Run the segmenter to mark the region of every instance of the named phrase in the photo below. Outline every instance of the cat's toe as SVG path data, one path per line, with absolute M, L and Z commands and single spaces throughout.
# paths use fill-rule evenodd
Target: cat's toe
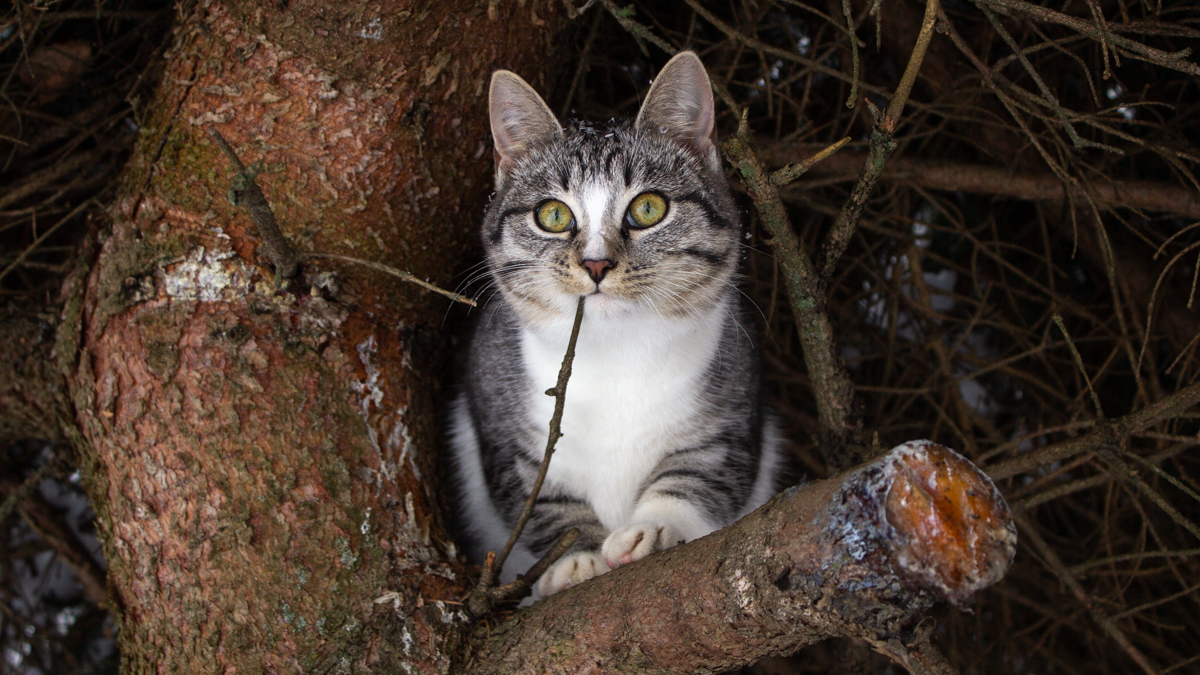
M 546 597 L 577 584 L 609 571 L 604 559 L 598 552 L 577 552 L 564 556 L 544 573 L 535 584 L 535 589 L 541 597 Z
M 615 568 L 639 560 L 656 551 L 672 547 L 685 540 L 670 526 L 657 523 L 633 523 L 618 528 L 609 535 L 602 547 L 601 552 L 609 568 Z

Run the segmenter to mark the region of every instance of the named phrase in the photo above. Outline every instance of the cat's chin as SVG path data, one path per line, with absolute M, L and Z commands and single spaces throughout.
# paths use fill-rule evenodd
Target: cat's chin
M 590 316 L 611 317 L 626 314 L 636 307 L 636 303 L 603 292 L 596 292 L 586 296 L 586 311 Z

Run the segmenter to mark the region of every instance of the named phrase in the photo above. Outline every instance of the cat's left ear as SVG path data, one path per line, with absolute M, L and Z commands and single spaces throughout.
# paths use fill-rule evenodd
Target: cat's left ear
M 679 53 L 666 64 L 651 87 L 636 120 L 636 127 L 649 133 L 660 133 L 668 135 L 711 167 L 719 169 L 720 163 L 716 140 L 714 103 L 710 81 L 702 62 L 694 52 L 686 51 Z
M 526 154 L 531 147 L 548 141 L 562 130 L 557 120 L 544 101 L 528 83 L 511 71 L 501 70 L 493 74 L 489 90 L 489 102 L 490 124 L 494 140 L 497 188 L 518 160 Z

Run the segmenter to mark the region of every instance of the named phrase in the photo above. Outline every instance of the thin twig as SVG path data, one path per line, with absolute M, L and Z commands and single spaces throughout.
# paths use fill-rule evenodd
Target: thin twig
M 872 127 L 868 156 L 858 180 L 819 250 L 819 258 L 816 263 L 820 277 L 824 282 L 830 279 L 837 262 L 849 244 L 867 202 L 870 198 L 887 161 L 897 147 L 894 137 L 900 119 L 922 64 L 934 31 L 940 5 L 939 0 L 926 0 L 925 10 L 920 31 L 904 73 L 886 111 L 881 117 L 873 104 L 868 100 L 868 107 L 875 119 L 876 124 Z
M 507 601 L 518 601 L 523 599 L 531 592 L 533 584 L 556 562 L 573 546 L 579 535 L 579 528 L 571 528 L 524 574 L 519 576 L 515 581 L 489 589 L 494 602 Z
M 468 297 L 439 287 L 416 277 L 410 273 L 383 264 L 338 254 L 310 252 L 299 252 L 300 259 L 330 259 L 358 264 L 388 274 L 417 285 L 455 301 L 469 305 L 473 307 L 477 306 L 476 301 Z
M 986 4 L 1009 11 L 1020 13 L 1034 20 L 1066 26 L 1097 41 L 1109 40 L 1114 48 L 1119 47 L 1126 49 L 1128 55 L 1189 74 L 1200 75 L 1200 66 L 1185 60 L 1191 53 L 1190 48 L 1173 53 L 1159 50 L 1110 32 L 1103 34 L 1096 26 L 1085 21 L 1062 13 L 1021 0 L 983 0 Z
M 772 173 L 770 177 L 770 182 L 777 187 L 782 187 L 800 177 L 818 163 L 831 156 L 851 141 L 851 137 L 847 137 L 823 149 L 802 161 L 788 165 Z
M 802 243 L 796 235 L 789 217 L 779 197 L 778 188 L 750 145 L 750 138 L 744 120 L 738 132 L 723 143 L 726 155 L 738 171 L 760 215 L 763 226 L 771 236 L 769 242 L 781 266 L 810 377 L 817 406 L 819 426 L 823 437 L 821 447 L 825 459 L 831 468 L 844 469 L 859 463 L 866 456 L 848 449 L 857 442 L 852 415 L 853 385 L 842 365 L 827 312 L 824 288 Z
M 1179 415 L 1200 402 L 1200 382 L 1195 382 L 1152 404 L 1122 417 L 1107 421 L 1097 427 L 1090 433 L 1033 451 L 1016 458 L 992 466 L 984 467 L 985 472 L 994 480 L 999 480 L 1032 470 L 1054 462 L 1063 460 L 1085 451 L 1093 449 L 1106 438 L 1121 438 L 1140 431 L 1159 422 Z
M 632 4 L 624 8 L 617 7 L 613 0 L 601 0 L 604 7 L 635 40 L 644 55 L 650 56 L 642 41 L 646 40 L 670 55 L 674 55 L 678 51 L 661 38 L 656 35 L 647 27 L 632 19 L 635 9 Z
M 1092 399 L 1096 414 L 1098 420 L 1104 420 L 1105 416 L 1099 399 L 1094 389 L 1090 378 L 1083 363 L 1082 359 L 1068 331 L 1060 314 L 1056 313 L 1051 317 L 1056 325 L 1063 334 L 1076 365 L 1084 379 L 1088 391 Z
M 1055 551 L 1043 539 L 1023 513 L 1014 513 L 1013 517 L 1017 524 L 1023 537 L 1033 546 L 1039 556 L 1063 584 L 1067 586 L 1092 617 L 1147 675 L 1157 675 L 1158 671 L 1153 667 L 1142 653 L 1132 644 L 1124 633 L 1104 612 L 1094 601 L 1090 594 L 1083 588 L 1073 574 L 1068 571 Z
M 95 203 L 95 199 L 88 199 L 77 206 L 65 216 L 44 232 L 31 244 L 22 251 L 13 262 L 0 271 L 0 282 L 12 271 L 24 261 L 26 257 L 39 247 L 42 243 L 64 225 L 69 222 L 87 207 Z
M 29 496 L 43 481 L 56 476 L 62 474 L 66 467 L 65 461 L 57 456 L 45 463 L 26 479 L 8 495 L 0 506 L 0 523 L 4 522 L 18 504 Z
M 562 437 L 561 424 L 567 387 L 571 374 L 576 347 L 584 313 L 586 297 L 580 295 L 566 352 L 562 362 L 555 387 L 544 392 L 555 398 L 555 407 L 549 426 L 549 433 L 541 465 L 528 497 L 505 546 L 501 553 L 493 559 L 490 553 L 478 584 L 468 602 L 469 609 L 477 616 L 487 612 L 495 600 L 491 587 L 495 579 L 499 576 L 504 564 L 522 533 L 531 515 L 545 478 L 558 440 Z

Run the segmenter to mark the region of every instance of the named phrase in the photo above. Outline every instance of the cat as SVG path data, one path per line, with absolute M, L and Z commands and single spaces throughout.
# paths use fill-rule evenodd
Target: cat
M 452 405 L 449 424 L 450 464 L 464 549 L 474 563 L 504 546 L 539 470 L 555 401 L 545 391 L 555 385 L 580 295 L 587 299 L 556 450 L 532 516 L 500 579 L 504 581 L 525 570 L 570 528 L 579 528 L 578 541 L 535 583 L 535 594 L 544 597 L 652 553 L 707 534 L 760 506 L 780 488 L 783 455 L 781 433 L 763 401 L 755 330 L 736 285 L 742 225 L 718 156 L 711 84 L 698 56 L 682 51 L 664 67 L 634 121 L 598 129 L 582 123 L 564 130 L 540 96 L 516 74 L 498 70 L 491 79 L 488 104 L 495 149 L 495 195 L 484 217 L 482 237 L 488 271 L 499 295 L 485 305 L 471 338 L 464 382 Z

